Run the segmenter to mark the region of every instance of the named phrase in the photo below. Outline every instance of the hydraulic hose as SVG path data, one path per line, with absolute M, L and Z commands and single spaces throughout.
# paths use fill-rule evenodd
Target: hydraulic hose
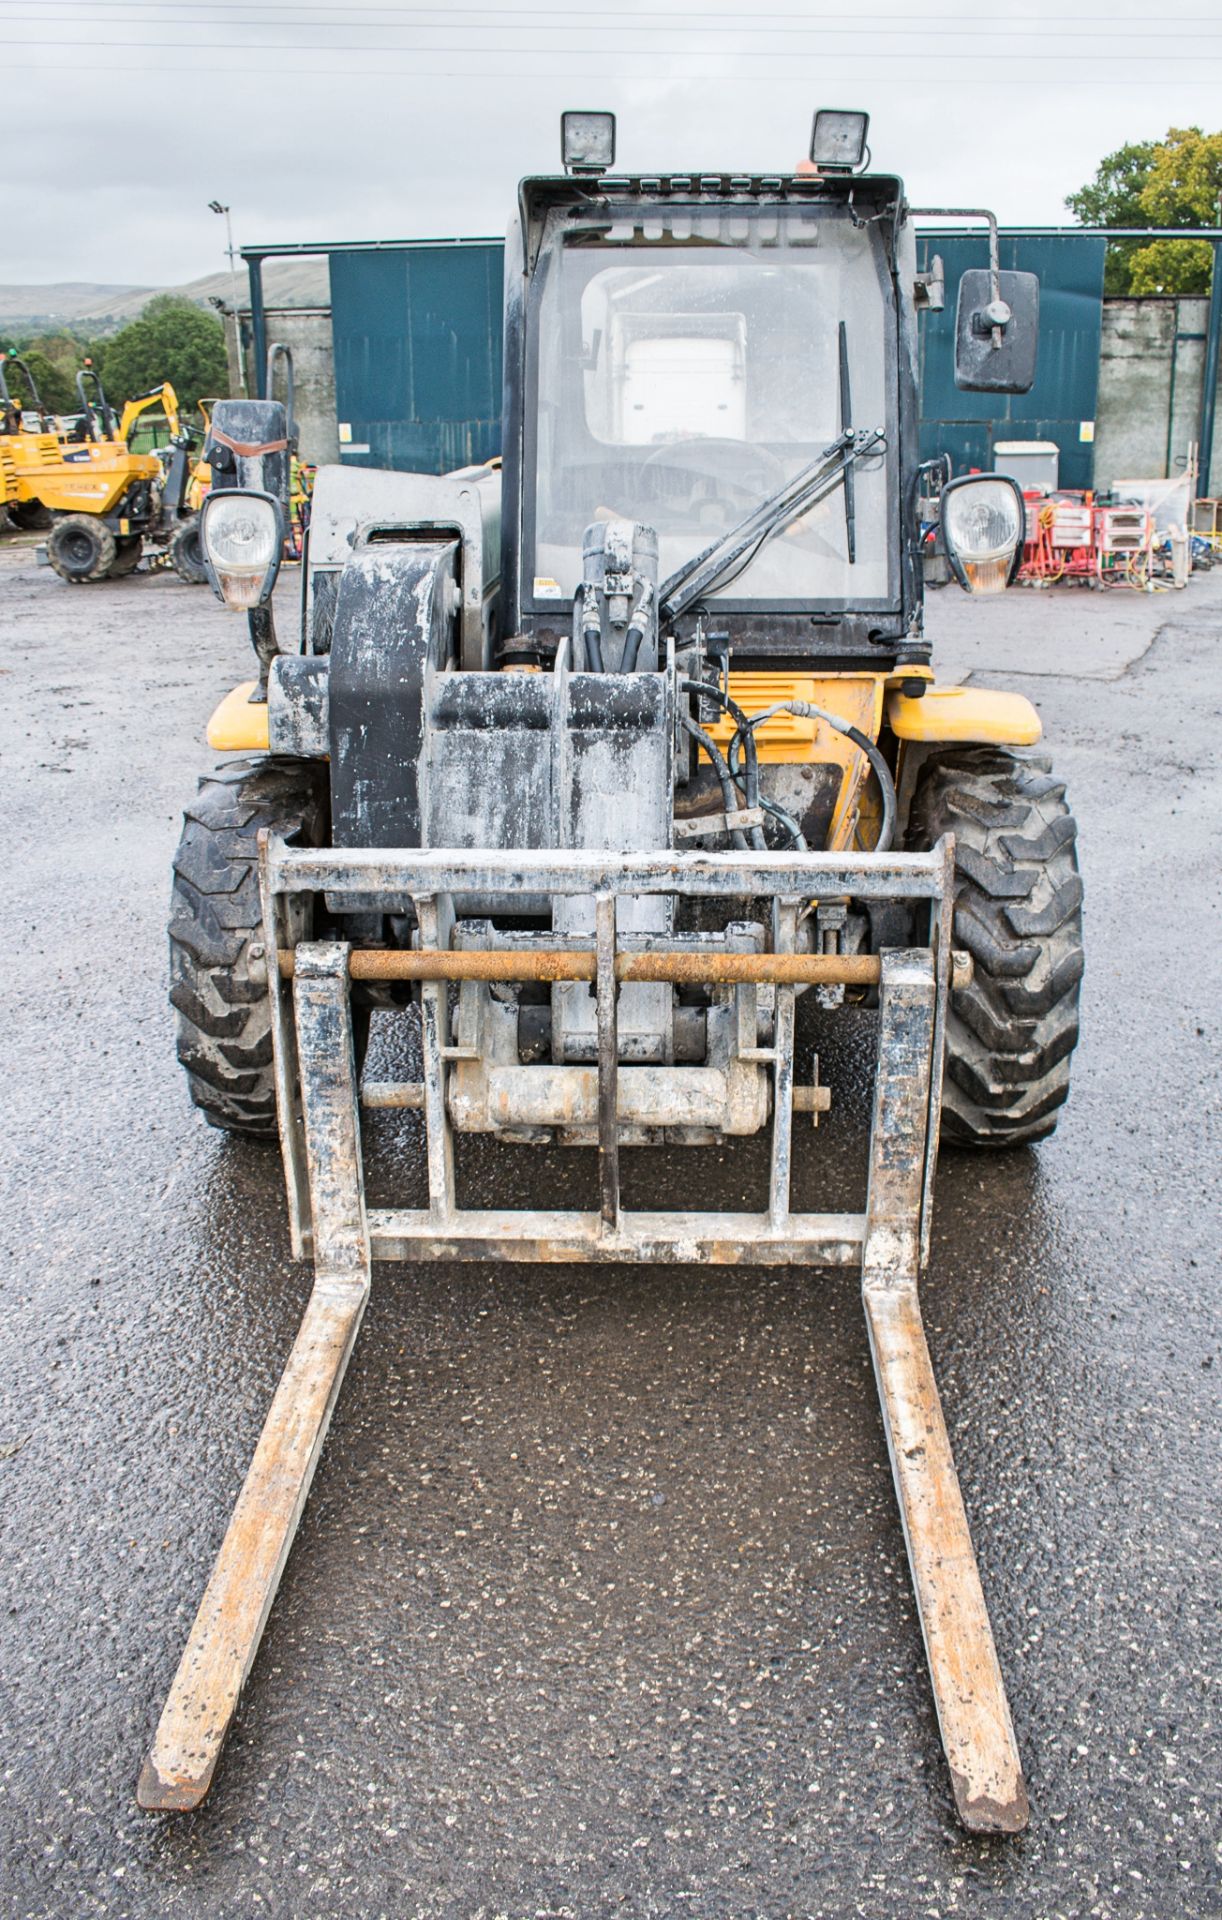
M 776 803 L 761 795 L 760 805 L 767 814 L 777 820 L 788 834 L 795 850 L 801 852 L 809 851 L 808 843 L 798 822 L 789 812 Z
M 635 671 L 640 648 L 645 635 L 649 610 L 655 589 L 650 581 L 643 579 L 638 591 L 627 630 L 621 664 L 621 671 L 627 673 Z
M 808 851 L 808 843 L 798 822 L 789 812 L 760 792 L 757 802 L 761 809 L 774 818 L 785 828 L 795 849 L 799 851 Z M 754 750 L 755 744 L 752 729 L 754 722 L 745 716 L 730 744 L 727 758 L 731 776 L 737 782 L 738 776 L 737 754 L 740 740 L 745 740 L 749 749 Z
M 749 732 L 777 713 L 789 713 L 797 717 L 819 719 L 849 739 L 865 756 L 878 781 L 883 804 L 883 818 L 873 852 L 888 852 L 893 843 L 898 813 L 898 804 L 894 780 L 884 757 L 874 741 L 853 724 L 809 702 L 794 700 L 778 703 L 751 717 L 747 724 Z
M 574 600 L 574 639 L 580 638 L 587 670 L 600 673 L 604 671 L 604 666 L 601 645 L 601 629 L 596 594 L 584 583 L 581 590 Z
M 737 729 L 735 740 L 741 735 L 745 741 L 745 762 L 746 808 L 753 809 L 761 807 L 759 785 L 758 758 L 749 717 L 733 699 L 714 683 L 686 679 L 680 682 L 680 690 L 698 695 L 709 695 L 717 701 L 735 723 Z M 758 851 L 766 850 L 767 844 L 761 828 L 755 826 L 751 831 L 753 848 Z M 733 778 L 733 771 L 727 762 L 727 773 Z
M 685 713 L 680 710 L 679 719 L 684 729 L 700 746 L 708 756 L 717 774 L 722 791 L 724 812 L 728 816 L 738 810 L 738 796 L 725 758 L 720 749 L 710 736 Z M 737 850 L 747 850 L 747 841 L 741 828 L 735 828 L 730 830 L 733 844 Z

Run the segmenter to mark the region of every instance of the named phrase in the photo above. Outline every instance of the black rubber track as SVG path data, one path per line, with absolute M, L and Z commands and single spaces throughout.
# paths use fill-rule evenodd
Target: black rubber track
M 326 769 L 323 765 L 268 759 L 232 761 L 201 780 L 198 796 L 185 812 L 183 833 L 175 859 L 169 936 L 171 1000 L 177 1015 L 177 1053 L 187 1073 L 191 1099 L 211 1125 L 232 1131 L 274 1138 L 277 1129 L 270 1024 L 257 871 L 257 834 L 263 826 L 302 844 L 322 845 L 327 825 Z M 260 947 L 252 966 L 251 944 Z
M 914 794 L 906 842 L 911 849 L 930 848 L 946 831 L 955 835 L 957 880 L 954 920 L 954 943 L 973 955 L 973 984 L 952 996 L 947 1027 L 942 1139 L 990 1149 L 1034 1141 L 1052 1132 L 1069 1091 L 1070 1057 L 1078 1037 L 1078 998 L 1083 969 L 1082 890 L 1075 849 L 1076 825 L 1048 759 L 982 746 L 942 750 L 924 765 Z

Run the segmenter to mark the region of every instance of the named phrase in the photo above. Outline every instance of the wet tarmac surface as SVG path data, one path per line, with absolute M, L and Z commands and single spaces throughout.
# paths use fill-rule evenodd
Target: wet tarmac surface
M 289 1259 L 277 1155 L 209 1132 L 186 1108 L 165 1001 L 164 916 L 179 811 L 203 765 L 205 715 L 248 665 L 243 622 L 167 576 L 71 590 L 10 542 L 0 547 L 0 739 L 5 844 L 3 1125 L 0 1129 L 0 1914 L 10 1916 L 507 1916 L 768 1916 L 1194 1917 L 1219 1914 L 1219 1181 L 1219 574 L 1174 595 L 1017 594 L 984 607 L 948 590 L 929 604 L 943 675 L 1018 686 L 1035 698 L 1079 816 L 1089 914 L 1085 1021 L 1072 1101 L 1052 1141 L 994 1159 L 944 1154 L 925 1316 L 1033 1801 L 1031 1830 L 1018 1842 L 970 1841 L 953 1820 L 853 1276 L 749 1269 L 381 1268 L 307 1512 L 210 1801 L 193 1817 L 149 1818 L 134 1807 L 134 1780 L 309 1288 Z M 850 1156 L 863 1105 L 845 1096 L 826 1151 Z M 714 1190 L 729 1176 L 691 1159 L 678 1177 Z M 830 1063 L 834 1089 L 852 1072 L 852 1044 Z

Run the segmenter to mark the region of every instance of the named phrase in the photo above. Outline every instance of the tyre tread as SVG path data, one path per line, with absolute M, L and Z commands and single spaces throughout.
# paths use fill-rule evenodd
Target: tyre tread
M 1076 825 L 1048 758 L 986 746 L 952 748 L 931 756 L 921 771 L 910 811 L 907 845 L 928 849 L 947 831 L 956 839 L 955 942 L 973 955 L 973 983 L 952 995 L 948 1013 L 942 1124 L 943 1140 L 992 1149 L 1033 1141 L 1052 1133 L 1069 1090 L 1070 1058 L 1078 1038 L 1078 993 L 1083 972 L 1082 921 L 1083 889 L 1077 866 Z
M 262 935 L 255 836 L 264 825 L 286 838 L 319 843 L 326 810 L 323 770 L 305 763 L 268 760 L 229 762 L 201 780 L 199 792 L 185 811 L 183 833 L 175 859 L 170 923 L 170 1001 L 176 1012 L 177 1056 L 186 1072 L 191 1100 L 210 1125 L 229 1131 L 273 1139 L 277 1131 L 269 998 L 262 966 L 253 967 L 249 949 Z

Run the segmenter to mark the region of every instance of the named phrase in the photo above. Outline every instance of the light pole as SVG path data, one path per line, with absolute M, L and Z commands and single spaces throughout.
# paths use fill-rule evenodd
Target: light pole
M 241 395 L 246 398 L 248 391 L 245 354 L 243 345 L 240 312 L 240 297 L 237 279 L 230 207 L 213 198 L 208 204 L 209 210 L 224 217 L 226 222 L 227 242 L 226 249 L 231 275 L 234 281 L 233 296 L 233 308 Z

